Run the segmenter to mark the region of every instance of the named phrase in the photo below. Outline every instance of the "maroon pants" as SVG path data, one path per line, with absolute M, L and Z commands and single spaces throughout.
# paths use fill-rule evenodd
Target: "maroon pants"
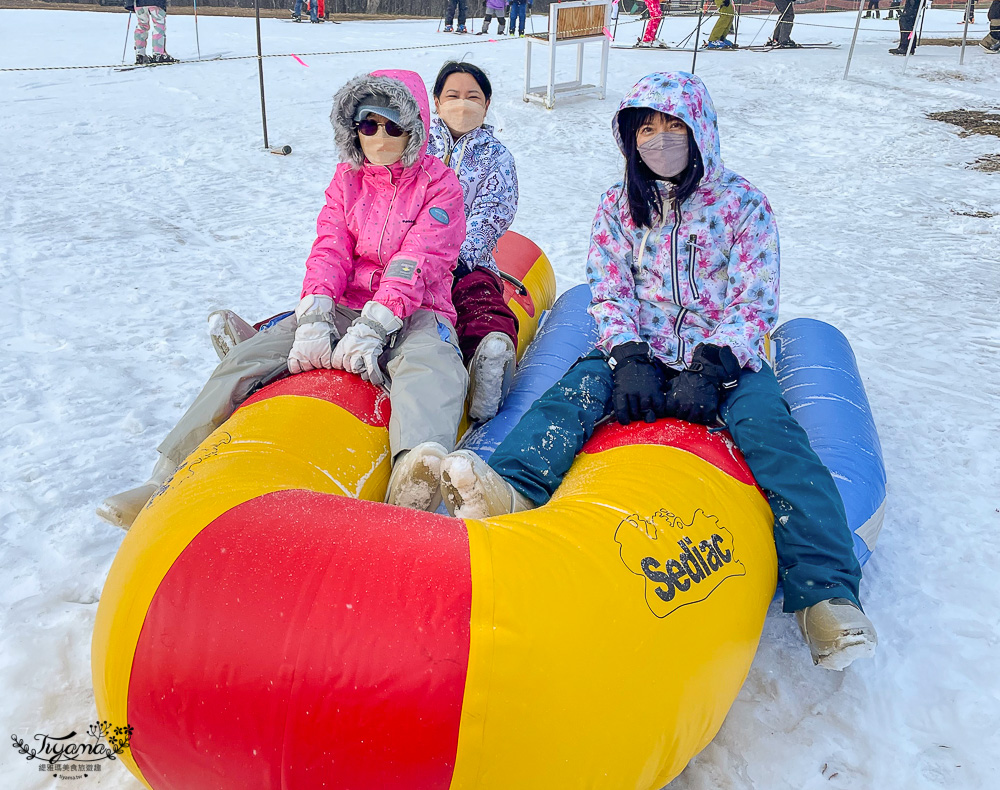
M 487 269 L 477 268 L 466 275 L 454 281 L 452 294 L 453 302 L 457 313 L 456 330 L 464 360 L 467 365 L 481 341 L 491 332 L 500 332 L 510 337 L 517 349 L 519 320 L 505 302 L 503 284 L 499 276 Z

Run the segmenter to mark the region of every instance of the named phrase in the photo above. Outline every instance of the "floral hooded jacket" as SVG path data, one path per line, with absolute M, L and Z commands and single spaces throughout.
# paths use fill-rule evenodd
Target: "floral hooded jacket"
M 494 135 L 492 126 L 485 124 L 463 135 L 456 141 L 442 119 L 436 118 L 431 126 L 427 152 L 440 159 L 456 173 L 463 189 L 467 224 L 465 241 L 461 247 L 460 260 L 470 269 L 481 267 L 500 273 L 493 256 L 499 240 L 513 222 L 518 202 L 518 183 L 513 157 L 509 151 Z
M 772 210 L 764 195 L 739 175 L 725 169 L 721 160 L 716 111 L 705 86 L 697 76 L 679 72 L 646 75 L 624 98 L 618 112 L 630 107 L 651 108 L 681 119 L 692 131 L 706 170 L 696 190 L 680 206 L 670 193 L 669 185 L 660 181 L 665 213 L 650 228 L 638 227 L 631 218 L 623 181 L 616 184 L 604 194 L 594 222 L 586 270 L 593 297 L 589 311 L 598 323 L 599 347 L 608 353 L 614 346 L 631 341 L 647 341 L 656 357 L 672 368 L 681 369 L 690 363 L 693 350 L 702 343 L 731 347 L 742 367 L 759 370 L 765 357 L 764 338 L 777 322 L 780 244 Z M 617 114 L 611 126 L 621 148 Z

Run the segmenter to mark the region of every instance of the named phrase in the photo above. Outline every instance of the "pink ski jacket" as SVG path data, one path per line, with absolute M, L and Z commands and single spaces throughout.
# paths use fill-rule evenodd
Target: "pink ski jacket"
M 389 308 L 398 318 L 405 318 L 419 308 L 431 310 L 455 324 L 456 316 L 451 297 L 452 277 L 466 233 L 463 191 L 453 171 L 427 152 L 430 112 L 426 89 L 418 74 L 408 71 L 377 71 L 352 79 L 336 93 L 331 118 L 337 146 L 343 162 L 337 166 L 317 221 L 317 237 L 307 261 L 302 294 L 323 294 L 350 308 L 359 309 L 372 299 Z M 400 113 L 400 125 L 411 133 L 401 161 L 391 166 L 376 166 L 365 160 L 354 126 L 354 114 L 359 104 L 373 96 L 385 98 Z

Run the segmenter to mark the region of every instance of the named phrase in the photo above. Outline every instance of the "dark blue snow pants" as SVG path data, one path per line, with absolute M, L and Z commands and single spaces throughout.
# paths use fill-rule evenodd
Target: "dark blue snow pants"
M 862 571 L 855 555 L 843 503 L 832 476 L 809 445 L 807 434 L 791 415 L 772 370 L 765 364 L 759 372 L 743 370 L 737 386 L 724 400 L 719 411 L 760 487 L 766 492 L 775 519 L 774 530 L 780 578 L 784 586 L 784 611 L 792 612 L 830 598 L 843 597 L 860 605 L 857 594 Z M 577 363 L 567 374 L 536 401 L 492 456 L 488 464 L 537 506 L 548 501 L 569 470 L 575 458 L 601 419 L 612 413 L 612 373 L 604 356 L 594 351 Z

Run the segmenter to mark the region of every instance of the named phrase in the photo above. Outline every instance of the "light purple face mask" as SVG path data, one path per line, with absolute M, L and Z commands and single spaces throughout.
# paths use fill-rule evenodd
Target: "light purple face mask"
M 651 171 L 662 178 L 672 178 L 682 173 L 687 166 L 689 161 L 688 134 L 662 132 L 638 146 L 638 151 L 643 161 Z

